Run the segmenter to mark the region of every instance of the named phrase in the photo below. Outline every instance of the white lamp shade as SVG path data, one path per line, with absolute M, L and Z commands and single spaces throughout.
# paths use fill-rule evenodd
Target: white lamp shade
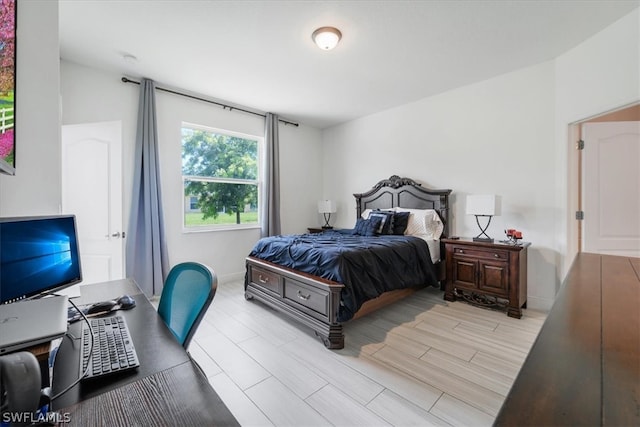
M 499 215 L 499 210 L 497 206 L 497 197 L 494 195 L 468 195 L 466 198 L 466 214 L 471 215 L 479 215 L 492 216 Z
M 336 206 L 334 201 L 330 200 L 322 200 L 318 202 L 318 212 L 321 213 L 335 213 L 336 211 Z
M 341 32 L 337 29 L 333 27 L 324 27 L 316 29 L 312 35 L 313 40 L 322 50 L 330 50 L 335 48 L 341 38 Z

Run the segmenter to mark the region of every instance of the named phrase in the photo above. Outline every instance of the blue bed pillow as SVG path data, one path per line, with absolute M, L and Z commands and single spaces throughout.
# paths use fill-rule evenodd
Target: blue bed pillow
M 358 218 L 355 226 L 353 232 L 354 235 L 369 236 L 375 236 L 379 227 L 381 223 L 381 218 L 377 217 L 366 219 Z
M 377 217 L 381 219 L 381 222 L 376 233 L 385 235 L 389 234 L 393 234 L 393 227 L 394 211 L 373 210 L 369 215 L 369 219 Z
M 395 212 L 393 219 L 393 227 L 392 234 L 397 235 L 403 235 L 405 232 L 408 225 L 409 215 L 410 217 L 410 212 Z

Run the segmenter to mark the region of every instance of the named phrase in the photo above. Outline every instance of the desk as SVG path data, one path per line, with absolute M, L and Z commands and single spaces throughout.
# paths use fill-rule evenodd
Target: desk
M 61 413 L 70 413 L 70 425 L 239 425 L 233 416 L 209 384 L 204 375 L 179 343 L 133 280 L 125 279 L 81 287 L 81 299 L 75 304 L 85 304 L 115 298 L 126 293 L 135 298 L 137 305 L 131 310 L 115 312 L 126 319 L 140 364 L 137 370 L 81 382 L 52 403 L 53 409 Z M 53 395 L 65 388 L 78 378 L 80 359 L 80 340 L 67 336 L 63 340 L 55 359 L 53 374 Z M 80 337 L 82 320 L 69 326 L 70 336 Z
M 545 322 L 495 421 L 495 426 L 640 426 L 640 335 L 637 328 L 640 323 L 640 258 L 580 253 L 576 258 Z

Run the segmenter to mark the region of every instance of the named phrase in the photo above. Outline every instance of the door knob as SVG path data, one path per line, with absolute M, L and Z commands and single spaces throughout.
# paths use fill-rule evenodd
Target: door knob
M 125 237 L 125 233 L 123 231 L 122 233 L 118 232 L 115 232 L 110 235 L 112 236 L 107 235 L 104 237 L 110 237 L 119 238 L 121 235 L 123 239 Z

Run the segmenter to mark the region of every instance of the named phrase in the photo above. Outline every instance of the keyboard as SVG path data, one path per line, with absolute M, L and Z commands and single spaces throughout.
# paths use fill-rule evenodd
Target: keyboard
M 83 322 L 81 342 L 81 350 L 80 377 L 84 379 L 99 377 L 133 369 L 139 366 L 138 358 L 124 317 L 120 316 L 88 319 L 94 332 L 93 349 L 91 353 L 91 331 L 87 323 Z M 89 365 L 87 375 L 83 376 Z

